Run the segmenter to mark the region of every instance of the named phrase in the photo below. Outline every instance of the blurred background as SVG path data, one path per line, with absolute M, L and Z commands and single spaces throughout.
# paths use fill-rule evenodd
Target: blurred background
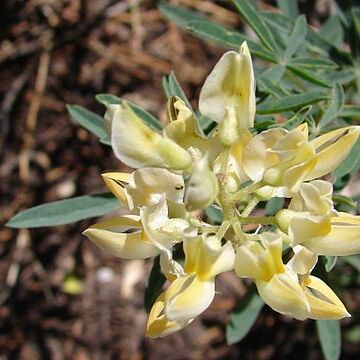
M 105 109 L 93 98 L 96 93 L 111 93 L 133 101 L 164 121 L 166 98 L 161 86 L 162 76 L 173 70 L 195 107 L 199 90 L 207 74 L 224 51 L 218 46 L 196 39 L 165 19 L 157 9 L 158 2 L 148 0 L 3 0 L 1 4 L 0 61 L 0 186 L 1 192 L 0 221 L 3 225 L 17 212 L 35 205 L 73 196 L 107 191 L 100 177 L 102 172 L 124 170 L 109 148 L 99 143 L 97 138 L 73 123 L 65 108 L 65 104 L 79 104 L 102 115 Z M 322 359 L 313 321 L 300 322 L 280 315 L 265 307 L 252 330 L 241 343 L 227 346 L 224 334 L 229 312 L 243 299 L 246 287 L 233 273 L 222 274 L 217 280 L 219 293 L 208 310 L 183 331 L 162 339 L 153 340 L 144 338 L 146 314 L 143 308 L 143 295 L 152 261 L 122 261 L 101 252 L 82 236 L 80 232 L 95 221 L 89 220 L 70 225 L 30 230 L 16 230 L 0 226 L 0 359 L 137 359 L 311 359 Z M 176 0 L 168 2 L 204 12 L 216 22 L 244 31 L 249 31 L 227 1 Z M 359 275 L 349 267 L 343 267 L 341 273 L 333 272 L 341 281 L 346 290 L 338 293 L 352 313 L 359 312 Z M 299 1 L 301 11 L 315 28 L 325 21 L 335 10 L 331 0 Z M 342 322 L 344 333 L 342 359 L 360 359 L 360 328 L 347 319 Z M 261 9 L 273 9 L 273 1 L 256 1 Z

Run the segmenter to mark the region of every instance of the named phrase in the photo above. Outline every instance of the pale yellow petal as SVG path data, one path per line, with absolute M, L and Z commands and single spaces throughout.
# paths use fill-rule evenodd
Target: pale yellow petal
M 300 245 L 296 245 L 293 249 L 295 253 L 288 263 L 287 263 L 286 267 L 290 269 L 297 274 L 302 275 L 306 275 L 310 273 L 316 265 L 318 258 L 316 254 L 304 247 Z
M 245 41 L 238 52 L 230 51 L 224 54 L 207 78 L 202 88 L 199 98 L 199 108 L 202 113 L 218 123 L 222 122 L 229 108 L 233 108 L 235 112 L 239 129 L 244 129 L 253 126 L 255 114 L 255 83 L 252 63 L 250 54 Z
M 203 209 L 211 205 L 215 200 L 217 196 L 219 191 L 219 187 L 217 178 L 213 171 L 210 168 L 208 157 L 204 156 L 196 165 L 186 186 L 185 198 L 184 202 L 186 206 L 187 210 L 192 211 Z
M 290 220 L 289 235 L 293 246 L 299 244 L 305 246 L 314 252 L 320 254 L 318 251 L 315 251 L 313 246 L 308 246 L 309 242 L 314 243 L 316 239 L 320 239 L 328 234 L 331 230 L 331 225 L 329 220 L 322 221 L 318 221 L 314 218 L 312 218 L 308 215 L 304 214 L 300 214 L 294 217 Z
M 257 135 L 248 142 L 244 149 L 243 154 L 243 167 L 246 173 L 252 181 L 259 182 L 263 177 L 265 170 L 279 163 L 279 159 L 278 155 L 269 151 L 276 143 L 278 140 L 287 134 L 287 130 L 280 128 L 273 129 L 267 130 Z
M 184 181 L 182 176 L 171 172 L 165 169 L 157 168 L 144 168 L 133 171 L 129 183 L 125 190 L 131 199 L 132 207 L 149 206 L 153 205 L 160 201 L 162 195 L 165 194 L 167 200 L 170 200 L 174 202 L 181 203 L 184 197 L 185 187 Z
M 99 247 L 112 255 L 126 259 L 143 259 L 155 256 L 159 253 L 159 249 L 153 245 L 151 243 L 144 234 L 138 217 L 132 216 L 124 216 L 124 217 L 106 220 L 91 226 L 82 233 L 86 236 Z
M 146 336 L 153 338 L 161 337 L 169 335 L 181 329 L 190 323 L 194 319 L 190 319 L 185 322 L 178 322 L 172 321 L 168 319 L 164 312 L 164 305 L 165 293 L 162 293 L 156 300 L 150 312 L 147 323 L 146 330 Z
M 168 290 L 167 289 L 165 311 L 167 318 L 173 321 L 180 322 L 187 321 L 197 316 L 205 310 L 206 310 L 211 303 L 215 295 L 215 284 L 214 279 L 206 281 L 202 281 L 193 275 L 177 278 L 170 286 Z M 173 291 L 172 287 L 176 288 L 176 291 Z
M 360 217 L 348 214 L 339 213 L 340 216 L 331 218 L 331 229 L 322 236 L 314 236 L 305 240 L 302 244 L 312 251 L 320 255 L 339 256 L 345 256 L 359 254 L 360 252 Z
M 307 289 L 305 293 L 308 301 L 310 305 L 310 312 L 308 317 L 312 319 L 333 319 L 335 320 L 350 316 L 345 307 L 341 301 L 328 285 L 327 285 L 320 279 L 311 275 L 306 283 Z
M 109 173 L 104 173 L 103 172 L 102 177 L 105 183 L 108 188 L 115 196 L 115 197 L 119 199 L 121 203 L 128 207 L 129 207 L 129 205 L 128 198 L 126 193 L 125 188 L 129 181 L 130 174 L 128 173 L 114 172 L 107 172 Z
M 284 185 L 292 192 L 298 192 L 301 185 L 308 175 L 313 170 L 317 163 L 317 159 L 314 158 L 306 162 L 298 164 L 290 168 L 284 172 L 283 179 L 282 183 L 278 185 Z
M 180 170 L 188 168 L 191 164 L 191 157 L 189 153 L 170 139 L 163 137 L 149 127 L 137 116 L 125 101 L 121 104 L 117 105 L 108 105 L 108 114 L 105 118 L 110 118 L 111 124 L 111 142 L 114 153 L 119 159 L 127 165 L 136 168 L 150 166 L 170 168 L 176 170 Z
M 360 134 L 360 126 L 353 126 L 335 130 L 329 133 L 323 135 L 315 139 L 312 143 L 316 150 L 318 162 L 316 166 L 311 173 L 307 176 L 307 180 L 309 180 L 321 177 L 336 169 L 347 156 L 358 139 Z
M 296 275 L 285 272 L 287 273 L 278 274 L 273 276 L 270 281 L 255 281 L 259 294 L 266 304 L 276 311 L 286 315 L 288 315 L 300 320 L 307 318 L 310 309 L 308 301 L 302 288 L 299 284 Z

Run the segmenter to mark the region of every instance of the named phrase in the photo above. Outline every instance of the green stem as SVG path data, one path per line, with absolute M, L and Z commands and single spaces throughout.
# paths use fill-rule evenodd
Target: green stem
M 235 202 L 236 201 L 241 200 L 245 196 L 250 194 L 256 191 L 262 187 L 266 185 L 265 184 L 263 181 L 261 181 L 257 183 L 253 183 L 246 187 L 234 193 L 230 194 L 230 199 Z
M 254 209 L 259 202 L 259 201 L 260 200 L 255 197 L 253 197 L 249 202 L 246 207 L 241 214 L 241 217 L 248 217 L 250 214 Z
M 269 217 L 263 216 L 265 217 L 245 217 L 239 216 L 238 219 L 242 225 L 249 224 L 265 224 L 263 225 L 272 224 L 276 224 L 277 222 L 275 216 Z
M 219 182 L 219 197 L 218 197 L 220 205 L 223 211 L 224 219 L 228 221 L 232 227 L 238 239 L 238 241 L 233 245 L 238 245 L 246 241 L 246 235 L 241 228 L 241 226 L 238 221 L 236 212 L 235 203 L 226 191 L 227 171 L 228 162 L 230 149 L 226 149 L 221 163 L 221 173 L 225 175 L 224 180 Z

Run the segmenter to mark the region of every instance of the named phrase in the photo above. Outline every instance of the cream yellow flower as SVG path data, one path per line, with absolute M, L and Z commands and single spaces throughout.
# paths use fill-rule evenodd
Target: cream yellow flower
M 129 215 L 113 219 L 106 220 L 91 226 L 82 233 L 102 249 L 111 254 L 126 259 L 142 259 L 154 256 L 160 253 L 160 251 L 169 251 L 175 243 L 182 240 L 184 230 L 190 227 L 189 223 L 185 219 L 175 218 L 169 219 L 168 214 L 168 209 L 165 196 L 163 196 L 157 204 L 147 207 L 140 208 L 140 216 L 134 215 Z
M 191 237 L 185 238 L 183 244 L 185 255 L 184 275 L 174 278 L 167 290 L 158 297 L 150 312 L 147 325 L 147 336 L 152 337 L 158 337 L 167 335 L 176 331 L 187 325 L 210 305 L 215 295 L 215 276 L 221 273 L 232 269 L 234 262 L 234 252 L 231 243 L 227 242 L 225 245 L 221 246 L 221 240 L 215 236 L 208 237 L 204 236 Z
M 124 101 L 120 104 L 112 104 L 107 106 L 107 110 L 104 117 L 114 153 L 123 163 L 133 168 L 148 167 L 154 167 L 167 168 L 175 170 L 184 170 L 191 166 L 191 157 L 189 153 L 176 143 L 170 139 L 163 136 L 150 128 L 136 115 L 127 102 Z
M 210 168 L 209 160 L 206 154 L 195 166 L 190 178 L 189 179 L 186 187 L 185 198 L 185 204 L 186 208 L 190 211 L 199 210 L 203 209 L 212 204 L 215 200 L 218 194 L 219 190 L 218 181 L 216 176 Z
M 314 254 L 305 248 L 301 247 L 295 249 L 295 254 L 291 260 L 284 266 L 282 259 L 282 240 L 281 236 L 273 233 L 263 233 L 259 235 L 259 242 L 251 241 L 244 244 L 237 249 L 235 261 L 235 270 L 238 276 L 251 278 L 255 281 L 259 294 L 267 305 L 279 312 L 291 316 L 297 319 L 303 320 L 307 318 L 316 319 L 340 319 L 349 315 L 342 303 L 331 289 L 320 279 L 310 275 L 312 268 L 316 265 L 317 258 Z
M 288 233 L 290 241 L 293 246 L 300 244 L 304 246 L 319 255 L 340 256 L 354 255 L 360 253 L 360 216 L 335 211 L 333 207 L 333 203 L 331 199 L 332 191 L 332 184 L 325 181 L 317 180 L 309 183 L 305 183 L 300 186 L 300 191 L 291 201 L 289 205 L 289 209 L 281 210 L 277 215 L 278 222 L 282 229 Z
M 360 126 L 355 126 L 347 127 L 335 130 L 325 134 L 311 141 L 308 140 L 307 124 L 303 124 L 297 128 L 290 131 L 281 128 L 271 129 L 254 136 L 245 147 L 242 159 L 242 165 L 246 173 L 253 182 L 262 182 L 273 187 L 285 187 L 292 193 L 297 193 L 302 182 L 323 176 L 334 170 L 346 157 L 359 137 L 360 131 Z
M 121 202 L 125 203 L 130 210 L 144 206 L 150 206 L 159 202 L 164 193 L 167 200 L 177 203 L 182 203 L 184 199 L 185 189 L 184 181 L 182 176 L 171 172 L 166 169 L 156 168 L 143 168 L 136 170 L 130 174 L 114 172 L 101 174 L 107 186 L 111 191 Z
M 247 45 L 245 41 L 241 46 L 239 52 L 232 51 L 226 52 L 215 66 L 211 73 L 206 79 L 200 93 L 199 102 L 199 108 L 202 114 L 207 116 L 214 121 L 220 124 L 220 136 L 224 145 L 231 145 L 236 142 L 239 133 L 243 130 L 253 126 L 255 115 L 255 82 L 251 56 Z

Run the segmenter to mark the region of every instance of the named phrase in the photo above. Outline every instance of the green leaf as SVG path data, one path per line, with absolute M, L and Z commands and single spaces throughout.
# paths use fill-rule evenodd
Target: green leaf
M 343 261 L 344 260 L 357 270 L 359 273 L 360 271 L 360 255 L 354 255 L 350 256 L 342 257 Z
M 185 28 L 189 22 L 196 19 L 199 20 L 204 19 L 204 16 L 197 12 L 188 9 L 183 7 L 174 6 L 170 4 L 166 3 L 162 3 L 158 7 L 161 13 L 169 20 L 173 21 L 178 25 L 183 28 Z
M 217 126 L 217 123 L 216 123 L 209 118 L 199 113 L 197 116 L 198 124 L 202 132 L 206 135 L 210 134 L 213 129 Z
M 344 105 L 342 110 L 339 115 L 339 117 L 347 118 L 351 118 L 360 119 L 360 106 L 352 105 Z
M 295 128 L 301 124 L 305 121 L 306 121 L 307 116 L 309 115 L 312 109 L 312 106 L 310 105 L 303 108 L 302 108 L 292 116 L 289 120 L 282 124 L 281 123 L 281 127 L 286 128 L 284 129 L 290 130 Z
M 168 98 L 172 96 L 176 96 L 182 99 L 190 110 L 194 112 L 192 107 L 184 92 L 175 75 L 172 71 L 169 76 L 165 76 L 163 79 L 163 87 L 164 85 L 165 92 Z
M 276 57 L 268 50 L 263 46 L 251 40 L 239 33 L 232 30 L 226 28 L 221 25 L 213 23 L 209 21 L 201 20 L 195 20 L 188 23 L 187 29 L 192 33 L 197 36 L 204 39 L 211 40 L 227 48 L 238 49 L 243 42 L 243 41 L 247 41 L 247 43 L 252 55 L 260 58 L 274 63 L 277 62 Z
M 325 360 L 338 360 L 340 356 L 341 350 L 341 331 L 340 322 L 336 320 L 317 320 L 316 322 L 317 330 L 321 347 Z
M 256 292 L 249 290 L 249 291 L 245 298 L 241 302 L 239 307 L 230 315 L 230 319 L 228 324 L 226 328 L 226 339 L 228 344 L 233 344 L 243 339 L 247 334 L 257 319 L 258 315 L 264 304 L 262 300 Z
M 341 24 L 341 21 L 338 16 L 334 15 L 329 17 L 322 27 L 320 28 L 319 33 L 321 37 L 337 46 L 341 46 L 343 42 L 344 34 L 343 28 Z
M 103 215 L 121 206 L 118 200 L 110 193 L 104 193 L 100 194 L 80 196 L 44 204 L 36 206 L 16 214 L 6 225 L 6 226 L 14 228 L 31 228 L 51 226 L 66 224 L 89 218 Z
M 215 224 L 221 224 L 223 221 L 223 214 L 221 210 L 213 205 L 211 206 L 210 206 L 205 209 L 205 213 L 209 220 Z
M 329 105 L 319 121 L 318 125 L 319 129 L 326 127 L 331 121 L 338 117 L 342 109 L 344 102 L 344 91 L 341 85 L 339 84 L 335 84 L 332 91 L 332 96 L 331 101 Z
M 278 99 L 273 100 L 273 99 L 265 101 L 257 106 L 257 114 L 265 114 L 278 113 L 285 112 L 291 110 L 295 110 L 305 106 L 311 104 L 324 100 L 328 99 L 328 96 L 324 92 L 315 90 L 304 93 L 291 95 Z
M 162 129 L 162 124 L 150 113 L 144 109 L 132 102 L 128 100 L 109 94 L 97 94 L 95 99 L 105 106 L 113 104 L 120 104 L 124 101 L 126 101 L 130 106 L 136 115 L 140 117 L 146 124 L 154 130 L 159 131 L 163 130 Z
M 257 131 L 255 132 L 260 132 L 266 130 L 270 127 L 277 127 L 279 126 L 276 121 L 274 117 L 270 116 L 262 116 L 257 115 L 255 119 L 254 128 Z
M 336 178 L 340 178 L 347 174 L 352 173 L 357 169 L 360 164 L 360 160 L 359 156 L 360 150 L 360 138 L 353 147 L 349 154 L 346 158 L 332 173 L 332 175 Z
M 151 270 L 147 286 L 144 293 L 144 306 L 147 313 L 149 313 L 156 299 L 162 292 L 162 287 L 166 280 L 165 276 L 162 274 L 160 266 L 160 256 L 157 256 L 154 260 L 152 270 Z
M 356 209 L 357 205 L 356 201 L 347 196 L 339 194 L 333 194 L 332 197 L 332 199 L 336 204 L 341 205 L 345 205 L 350 207 L 354 209 Z
M 289 38 L 287 47 L 284 53 L 283 58 L 285 62 L 289 60 L 296 52 L 298 50 L 299 46 L 303 44 L 307 33 L 307 24 L 306 19 L 304 15 L 303 15 L 299 17 L 298 17 L 295 23 Z
M 328 80 L 334 83 L 345 84 L 346 84 L 356 79 L 357 77 L 357 73 L 352 69 L 347 69 L 343 70 L 334 72 L 328 74 Z
M 100 116 L 95 113 L 90 111 L 79 105 L 66 105 L 67 110 L 74 121 L 98 137 L 101 142 L 107 145 L 110 145 L 110 141 L 104 127 L 104 119 Z
M 299 57 L 295 57 L 297 58 L 292 58 L 289 63 L 290 64 L 304 68 L 315 69 L 328 70 L 332 70 L 338 68 L 338 65 L 334 62 L 329 59 L 325 58 L 315 58 Z
M 278 82 L 281 79 L 285 72 L 286 67 L 282 64 L 278 64 L 280 65 L 273 66 L 268 68 L 259 75 L 258 80 L 262 80 L 266 79 L 274 82 Z
M 301 68 L 300 66 L 289 64 L 287 64 L 287 69 L 288 69 L 295 74 L 303 79 L 304 79 L 314 84 L 321 86 L 321 87 L 330 88 L 332 87 L 332 83 L 325 78 L 321 75 L 305 68 Z
M 265 210 L 267 216 L 274 216 L 277 212 L 283 208 L 284 204 L 284 198 L 275 197 L 271 199 L 266 203 Z
M 337 262 L 338 258 L 337 256 L 325 256 L 325 268 L 327 272 L 330 272 L 335 266 Z
M 275 82 L 265 77 L 263 78 L 259 78 L 258 80 L 258 84 L 260 91 L 270 94 L 276 97 L 277 98 L 282 98 L 289 95 L 289 92 Z
M 277 0 L 278 7 L 280 8 L 284 15 L 294 19 L 297 18 L 297 17 L 299 13 L 298 4 L 298 0 Z
M 117 104 L 121 104 L 121 98 L 111 94 L 100 93 L 100 94 L 95 95 L 96 100 L 100 103 L 105 106 L 110 105 Z
M 279 53 L 278 46 L 270 30 L 267 25 L 264 21 L 259 10 L 255 6 L 252 1 L 246 0 L 232 0 L 235 6 L 245 19 L 249 25 L 254 31 L 265 46 L 272 52 Z

